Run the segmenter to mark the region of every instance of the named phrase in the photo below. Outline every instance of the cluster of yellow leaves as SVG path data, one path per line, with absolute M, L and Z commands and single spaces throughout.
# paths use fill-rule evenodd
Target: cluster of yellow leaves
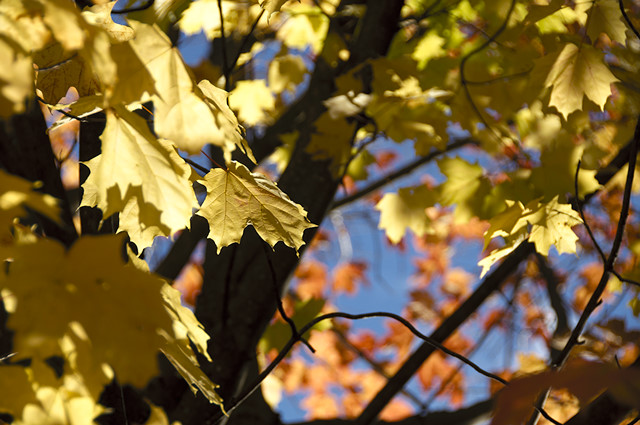
M 31 183 L 0 172 L 0 221 L 4 236 L 0 248 L 0 259 L 6 266 L 0 276 L 0 292 L 9 315 L 7 326 L 15 332 L 13 341 L 14 359 L 31 359 L 31 365 L 26 369 L 20 366 L 0 366 L 2 382 L 12 382 L 12 387 L 2 387 L 0 409 L 20 418 L 18 423 L 67 423 L 81 417 L 86 423 L 104 410 L 96 402 L 104 386 L 115 377 L 121 382 L 141 387 L 158 372 L 156 357 L 159 352 L 163 353 L 192 387 L 193 391 L 200 390 L 212 402 L 221 403 L 213 384 L 200 369 L 195 355 L 190 348 L 192 343 L 205 358 L 208 337 L 191 311 L 181 305 L 179 292 L 158 277 L 148 272 L 144 263 L 125 263 L 123 236 L 83 236 L 68 250 L 58 242 L 36 236 L 27 229 L 16 227 L 10 233 L 10 224 L 15 217 L 23 215 L 25 206 L 55 219 L 58 209 L 54 198 L 33 192 Z M 53 355 L 65 359 L 62 377 L 56 377 L 54 371 L 44 362 Z M 122 354 L 128 352 L 137 353 L 133 357 Z

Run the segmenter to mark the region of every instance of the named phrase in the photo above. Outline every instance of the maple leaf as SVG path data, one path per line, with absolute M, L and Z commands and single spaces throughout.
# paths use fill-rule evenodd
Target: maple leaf
M 34 74 L 31 60 L 25 53 L 15 49 L 10 43 L 0 38 L 0 61 L 4 64 L 0 70 L 0 117 L 5 118 L 11 115 L 24 112 L 25 108 L 25 99 L 32 94 L 33 86 Z
M 438 198 L 435 190 L 424 185 L 420 186 L 400 189 L 397 193 L 389 193 L 384 195 L 382 199 L 378 202 L 375 208 L 381 212 L 379 228 L 385 230 L 387 236 L 392 243 L 397 243 L 401 241 L 408 227 L 418 236 L 422 236 L 428 233 L 430 229 L 430 221 L 425 212 L 426 208 L 434 206 Z
M 349 122 L 343 118 L 332 118 L 329 110 L 320 116 L 314 123 L 315 131 L 311 134 L 311 138 L 305 150 L 310 153 L 314 159 L 331 159 L 330 170 L 333 176 L 337 178 L 343 174 L 344 168 L 350 160 L 352 149 L 351 142 L 356 126 L 356 122 Z
M 1 259 L 12 258 L 11 271 L 0 276 L 0 287 L 10 291 L 17 301 L 6 325 L 15 331 L 14 345 L 18 358 L 43 360 L 53 355 L 68 357 L 73 352 L 89 366 L 102 374 L 103 384 L 111 379 L 102 364 L 112 368 L 121 382 L 143 387 L 158 371 L 155 359 L 158 351 L 167 351 L 169 357 L 179 350 L 190 352 L 188 338 L 206 358 L 206 335 L 190 310 L 181 306 L 179 293 L 160 278 L 123 262 L 122 256 L 123 236 L 83 236 L 67 251 L 63 245 L 52 240 L 40 239 L 33 242 L 0 248 Z M 181 373 L 198 382 L 211 402 L 219 402 L 212 383 L 203 376 L 194 377 L 189 374 L 190 364 L 183 358 L 172 358 Z M 122 352 L 136 352 L 136 357 L 122 356 Z M 34 314 L 44 308 L 52 315 Z
M 303 82 L 307 70 L 302 57 L 289 54 L 288 55 L 277 57 L 270 63 L 268 71 L 268 77 L 269 87 L 274 93 L 279 94 L 286 90 L 293 91 L 297 85 Z
M 191 169 L 169 143 L 155 138 L 149 130 L 145 121 L 139 116 L 123 107 L 106 110 L 107 122 L 102 137 L 102 154 L 85 163 L 92 171 L 83 186 L 85 193 L 83 197 L 82 205 L 97 206 L 103 211 L 103 216 L 107 217 L 117 212 L 122 212 L 119 229 L 127 231 L 140 250 L 151 245 L 154 237 L 160 235 L 169 235 L 188 226 L 193 210 L 198 205 L 190 181 Z
M 269 113 L 274 111 L 275 105 L 275 99 L 271 91 L 266 85 L 265 80 L 261 80 L 239 81 L 235 88 L 230 94 L 229 99 L 229 103 L 232 109 L 238 111 L 238 118 L 243 122 L 251 126 L 268 121 Z
M 582 222 L 580 215 L 568 204 L 560 204 L 557 196 L 548 202 L 542 202 L 538 199 L 530 202 L 525 206 L 519 202 L 508 202 L 508 207 L 502 212 L 489 220 L 491 225 L 485 234 L 485 248 L 493 237 L 503 237 L 506 243 L 502 248 L 496 249 L 478 263 L 482 268 L 481 277 L 485 275 L 491 266 L 497 261 L 512 252 L 520 243 L 526 239 L 535 244 L 536 251 L 541 254 L 547 256 L 551 246 L 555 246 L 559 254 L 566 253 L 576 253 L 576 244 L 578 237 L 570 228 Z
M 589 17 L 587 24 L 587 33 L 593 41 L 597 40 L 600 34 L 604 33 L 612 40 L 622 44 L 626 42 L 626 26 L 623 19 L 618 1 L 614 0 L 599 0 L 592 3 L 592 6 L 588 13 Z
M 270 18 L 271 15 L 276 12 L 279 12 L 281 8 L 288 0 L 262 0 L 261 2 L 260 0 L 260 5 L 267 13 L 267 18 Z
M 291 201 L 287 195 L 279 189 L 277 185 L 261 174 L 251 172 L 243 165 L 234 161 L 228 164 L 227 170 L 213 169 L 200 181 L 207 189 L 207 196 L 198 214 L 207 219 L 210 228 L 208 237 L 215 242 L 218 252 L 224 247 L 234 243 L 239 243 L 244 230 L 248 225 L 252 225 L 263 240 L 273 247 L 280 241 L 297 251 L 305 244 L 302 238 L 305 229 L 315 227 L 307 218 L 307 213 L 301 206 Z
M 136 38 L 131 41 L 132 47 L 148 69 L 155 81 L 156 95 L 153 96 L 154 109 L 154 129 L 159 137 L 168 139 L 175 143 L 177 147 L 193 154 L 199 153 L 203 146 L 210 143 L 221 147 L 228 152 L 237 146 L 246 151 L 247 147 L 242 141 L 241 131 L 235 117 L 226 104 L 226 93 L 205 80 L 196 85 L 177 48 L 173 47 L 167 36 L 158 27 L 131 21 L 131 25 L 136 32 Z
M 448 178 L 439 186 L 440 196 L 439 202 L 443 205 L 456 205 L 455 214 L 455 218 L 458 223 L 467 221 L 474 216 L 483 217 L 485 199 L 490 192 L 491 186 L 489 182 L 483 175 L 483 168 L 477 164 L 471 164 L 458 157 L 453 158 L 444 158 L 438 161 L 439 170 Z
M 19 177 L 11 175 L 0 169 L 0 241 L 11 238 L 10 229 L 14 218 L 19 217 L 24 217 L 27 213 L 26 207 L 32 209 L 55 221 L 59 221 L 60 210 L 57 199 L 47 194 L 38 193 L 34 191 L 40 184 L 35 184 Z
M 551 93 L 549 105 L 555 107 L 566 119 L 573 112 L 582 108 L 584 95 L 602 109 L 611 92 L 611 84 L 619 81 L 611 72 L 604 62 L 604 53 L 585 43 L 578 46 L 568 42 L 559 50 L 538 60 L 533 74 L 546 75 L 544 85 L 551 88 Z

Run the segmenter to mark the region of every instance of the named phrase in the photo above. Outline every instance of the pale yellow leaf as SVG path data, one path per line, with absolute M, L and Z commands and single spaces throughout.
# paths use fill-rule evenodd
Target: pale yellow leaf
M 273 93 L 279 94 L 286 90 L 290 91 L 294 91 L 297 85 L 303 81 L 306 71 L 306 67 L 301 57 L 289 54 L 275 58 L 269 65 L 268 76 L 269 87 Z
M 590 16 L 587 22 L 587 33 L 591 39 L 595 42 L 600 34 L 604 33 L 612 40 L 622 44 L 626 42 L 626 27 L 621 13 L 619 4 L 617 0 L 599 0 L 593 2 L 591 10 L 588 12 Z
M 105 217 L 117 212 L 122 212 L 120 219 L 120 230 L 127 231 L 140 250 L 150 245 L 154 237 L 158 235 L 168 236 L 179 230 L 188 227 L 193 208 L 198 206 L 189 178 L 192 171 L 169 143 L 157 139 L 152 135 L 143 118 L 122 107 L 107 111 L 107 124 L 101 137 L 102 143 L 102 154 L 87 162 L 91 172 L 83 186 L 85 193 L 82 205 L 97 206 L 102 209 Z
M 405 234 L 408 228 L 419 237 L 423 236 L 429 232 L 431 222 L 426 213 L 426 209 L 435 205 L 438 197 L 437 191 L 424 185 L 413 187 L 400 189 L 397 193 L 386 193 L 377 204 L 375 208 L 381 212 L 379 224 L 379 228 L 385 230 L 387 236 L 391 242 L 395 244 L 401 241 Z
M 302 238 L 305 229 L 315 227 L 307 218 L 307 213 L 301 206 L 295 203 L 271 181 L 263 175 L 250 172 L 242 163 L 230 162 L 227 170 L 215 169 L 209 172 L 201 182 L 207 189 L 207 196 L 198 214 L 207 219 L 210 228 L 208 237 L 216 243 L 218 252 L 224 247 L 234 243 L 239 243 L 245 228 L 251 224 L 261 238 L 273 247 L 279 241 L 297 251 L 305 244 Z
M 116 1 L 112 1 L 102 4 L 97 4 L 83 11 L 82 14 L 83 18 L 91 25 L 95 26 L 104 30 L 114 42 L 123 42 L 132 39 L 135 35 L 133 29 L 128 26 L 115 23 L 111 17 L 111 13 Z
M 544 83 L 546 87 L 551 87 L 551 93 L 549 105 L 554 107 L 566 118 L 573 112 L 582 108 L 583 99 L 585 96 L 602 109 L 611 93 L 611 84 L 619 80 L 611 72 L 604 62 L 604 53 L 585 43 L 578 46 L 568 42 L 558 52 L 546 56 L 538 61 L 533 73 L 547 74 Z
M 0 117 L 5 118 L 15 114 L 24 112 L 27 97 L 31 96 L 33 92 L 34 82 L 34 73 L 31 60 L 26 54 L 0 38 L 0 62 L 2 65 L 0 68 Z
M 269 117 L 269 113 L 273 112 L 275 108 L 275 99 L 271 91 L 266 85 L 265 80 L 250 80 L 238 82 L 235 89 L 230 93 L 229 102 L 231 108 L 237 111 L 239 120 L 251 126 L 268 121 Z
M 179 296 L 164 280 L 124 262 L 122 257 L 124 238 L 119 236 L 83 236 L 69 249 L 50 239 L 39 239 L 32 243 L 0 248 L 2 258 L 12 257 L 11 273 L 0 275 L 0 287 L 11 291 L 16 300 L 16 308 L 9 318 L 8 326 L 15 331 L 14 344 L 19 359 L 43 360 L 53 355 L 63 356 L 70 369 L 84 378 L 88 369 L 97 371 L 96 379 L 108 382 L 113 376 L 100 364 L 107 364 L 112 368 L 121 383 L 143 387 L 149 379 L 158 373 L 156 358 L 158 351 L 178 351 L 184 355 L 171 361 L 181 372 L 190 371 L 185 377 L 189 382 L 195 377 L 190 374 L 201 374 L 191 360 L 195 358 L 187 341 L 192 336 L 197 347 L 202 350 L 208 338 L 191 313 L 179 304 Z M 213 402 L 220 402 L 214 390 L 215 386 L 209 380 L 201 380 L 198 385 Z M 52 406 L 64 412 L 64 405 L 58 405 L 56 391 L 48 391 L 45 401 L 38 395 L 44 406 Z M 83 382 L 75 379 L 64 383 L 68 386 L 82 387 Z M 45 308 L 50 314 L 45 315 L 35 314 Z M 78 408 L 87 409 L 89 405 L 81 404 Z M 125 353 L 137 353 L 133 357 Z M 33 415 L 39 414 L 36 408 Z
M 170 41 L 158 27 L 130 21 L 137 35 L 131 42 L 134 49 L 155 80 L 156 94 L 153 98 L 154 106 L 154 128 L 159 137 L 169 139 L 178 147 L 196 155 L 207 144 L 211 143 L 227 149 L 231 146 L 239 146 L 246 149 L 242 142 L 241 129 L 228 118 L 233 114 L 224 103 L 220 101 L 220 95 L 216 94 L 214 98 L 208 96 L 213 90 L 208 82 L 196 85 L 178 50 L 172 46 Z

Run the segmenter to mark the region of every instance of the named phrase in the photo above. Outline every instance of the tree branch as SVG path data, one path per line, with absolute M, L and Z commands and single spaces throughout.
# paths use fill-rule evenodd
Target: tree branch
M 343 197 L 333 202 L 330 207 L 332 210 L 338 208 L 355 201 L 394 181 L 399 178 L 403 177 L 417 169 L 419 167 L 429 162 L 443 154 L 471 144 L 475 145 L 478 143 L 469 138 L 465 138 L 456 141 L 450 144 L 443 150 L 436 150 L 424 156 L 418 158 L 412 162 L 397 170 L 373 182 L 364 188 L 351 195 Z

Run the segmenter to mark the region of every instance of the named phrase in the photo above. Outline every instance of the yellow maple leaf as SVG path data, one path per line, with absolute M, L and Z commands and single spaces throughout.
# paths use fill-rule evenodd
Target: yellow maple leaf
M 315 227 L 307 218 L 307 213 L 301 206 L 295 203 L 271 181 L 263 175 L 251 172 L 243 165 L 234 161 L 228 164 L 228 170 L 213 169 L 200 181 L 207 189 L 207 196 L 198 214 L 207 219 L 209 223 L 209 238 L 215 242 L 218 252 L 224 247 L 234 243 L 239 243 L 244 230 L 248 225 L 252 225 L 261 238 L 273 247 L 279 241 L 298 251 L 304 243 L 302 237 L 305 229 Z
M 331 159 L 330 170 L 333 176 L 337 178 L 343 174 L 344 168 L 350 160 L 352 153 L 352 148 L 351 143 L 356 125 L 355 122 L 348 122 L 344 117 L 339 117 L 335 119 L 331 117 L 331 111 L 327 111 L 320 116 L 314 124 L 315 129 L 305 150 L 311 154 L 314 159 Z
M 9 174 L 0 169 L 0 241 L 10 236 L 10 229 L 14 218 L 26 215 L 25 207 L 35 210 L 51 219 L 55 221 L 59 221 L 60 210 L 57 199 L 47 194 L 39 193 L 34 191 L 38 185 L 16 176 Z
M 265 80 L 258 80 L 239 81 L 235 89 L 230 93 L 229 102 L 231 108 L 237 111 L 239 120 L 251 126 L 268 121 L 269 113 L 274 111 L 275 107 L 275 99 L 271 91 L 267 86 Z
M 131 42 L 134 49 L 153 77 L 157 94 L 153 96 L 154 110 L 154 129 L 159 137 L 168 139 L 175 143 L 177 147 L 193 154 L 198 154 L 206 144 L 214 144 L 228 151 L 232 147 L 238 146 L 247 151 L 247 146 L 243 142 L 241 131 L 233 114 L 223 100 L 227 93 L 205 80 L 196 85 L 191 74 L 177 49 L 173 47 L 169 39 L 158 27 L 131 21 L 132 26 L 136 32 L 136 38 Z
M 385 230 L 387 236 L 392 243 L 397 243 L 401 241 L 405 233 L 407 228 L 411 230 L 418 236 L 423 236 L 429 232 L 431 222 L 426 213 L 426 209 L 435 205 L 438 197 L 437 191 L 424 185 L 413 187 L 400 189 L 397 193 L 389 193 L 385 194 L 375 207 L 381 214 L 379 224 L 379 228 Z
M 459 157 L 452 158 L 443 158 L 437 162 L 441 172 L 448 178 L 439 186 L 440 196 L 439 202 L 444 206 L 453 205 L 457 205 L 454 214 L 456 222 L 465 222 L 474 216 L 483 218 L 484 214 L 485 199 L 491 190 L 490 182 L 483 175 L 483 168 L 477 164 L 471 164 Z
M 306 67 L 301 57 L 288 54 L 288 55 L 277 57 L 269 64 L 268 77 L 269 87 L 274 93 L 279 94 L 286 90 L 293 91 L 297 85 L 303 81 L 306 71 Z
M 0 259 L 12 258 L 11 270 L 0 277 L 0 288 L 9 290 L 17 302 L 9 318 L 7 326 L 15 331 L 14 346 L 17 358 L 41 361 L 54 355 L 62 356 L 72 370 L 81 371 L 80 376 L 85 377 L 85 368 L 93 369 L 98 382 L 113 379 L 108 370 L 113 370 L 120 382 L 142 387 L 158 372 L 156 356 L 159 351 L 169 351 L 179 347 L 193 356 L 189 345 L 183 341 L 192 338 L 197 349 L 202 350 L 208 338 L 190 311 L 180 305 L 179 294 L 162 279 L 124 262 L 122 257 L 123 237 L 111 235 L 99 236 L 83 236 L 68 250 L 60 243 L 47 239 L 0 248 Z M 211 402 L 220 402 L 213 385 L 205 376 L 198 376 L 199 382 Z M 177 366 L 184 374 L 191 366 L 181 358 L 176 360 Z M 34 314 L 45 308 L 52 314 L 46 316 Z M 135 353 L 134 357 L 122 353 Z
M 297 49 L 303 49 L 310 45 L 312 51 L 317 54 L 321 51 L 326 37 L 329 26 L 329 20 L 320 8 L 304 4 L 295 4 L 287 10 L 289 17 L 276 34 L 277 38 L 287 47 Z M 280 0 L 273 0 L 276 2 L 282 1 Z
M 139 116 L 123 107 L 107 110 L 107 124 L 101 137 L 102 143 L 102 153 L 85 164 L 92 170 L 83 186 L 85 193 L 81 205 L 96 206 L 103 210 L 104 218 L 116 212 L 121 212 L 119 229 L 127 231 L 140 250 L 150 245 L 156 235 L 169 235 L 188 226 L 193 209 L 198 207 L 190 180 L 191 169 L 179 156 L 171 144 L 155 138 L 149 130 L 145 121 Z
M 534 244 L 537 252 L 547 257 L 551 246 L 555 246 L 559 254 L 566 253 L 576 253 L 576 243 L 578 238 L 571 229 L 575 225 L 582 223 L 580 216 L 569 204 L 560 204 L 557 196 L 547 202 L 542 202 L 538 199 L 531 201 L 525 206 L 519 202 L 509 201 L 505 210 L 490 219 L 490 226 L 484 235 L 486 247 L 491 239 L 498 237 L 504 238 L 506 244 L 501 248 L 495 249 L 478 263 L 483 269 L 481 275 L 485 274 L 494 263 L 514 250 L 520 243 L 526 239 Z
M 549 105 L 554 107 L 566 118 L 573 112 L 582 108 L 583 99 L 585 96 L 602 109 L 611 93 L 610 85 L 618 80 L 604 63 L 604 53 L 585 43 L 578 46 L 568 42 L 561 49 L 538 60 L 533 74 L 546 75 L 544 85 L 551 88 L 551 93 Z
M 281 8 L 288 0 L 262 0 L 260 1 L 260 5 L 267 13 L 267 18 L 269 18 L 273 13 L 278 12 L 279 12 Z
M 34 74 L 31 60 L 26 53 L 21 51 L 11 44 L 0 38 L 0 61 L 3 65 L 0 69 L 0 117 L 6 118 L 14 114 L 25 112 L 25 99 L 33 93 Z
M 622 19 L 623 19 L 618 1 L 614 0 L 599 0 L 593 2 L 589 14 L 589 18 L 587 22 L 587 33 L 591 39 L 595 42 L 601 33 L 606 34 L 610 39 L 619 43 L 624 44 L 626 40 L 626 26 Z
M 184 11 L 181 18 L 178 22 L 178 25 L 183 32 L 188 35 L 196 34 L 203 30 L 207 39 L 212 40 L 221 36 L 221 18 L 218 0 L 199 0 L 190 4 L 188 8 Z M 229 15 L 231 11 L 240 7 L 238 3 L 225 0 L 221 2 L 221 6 L 225 23 L 225 35 L 229 36 Z

